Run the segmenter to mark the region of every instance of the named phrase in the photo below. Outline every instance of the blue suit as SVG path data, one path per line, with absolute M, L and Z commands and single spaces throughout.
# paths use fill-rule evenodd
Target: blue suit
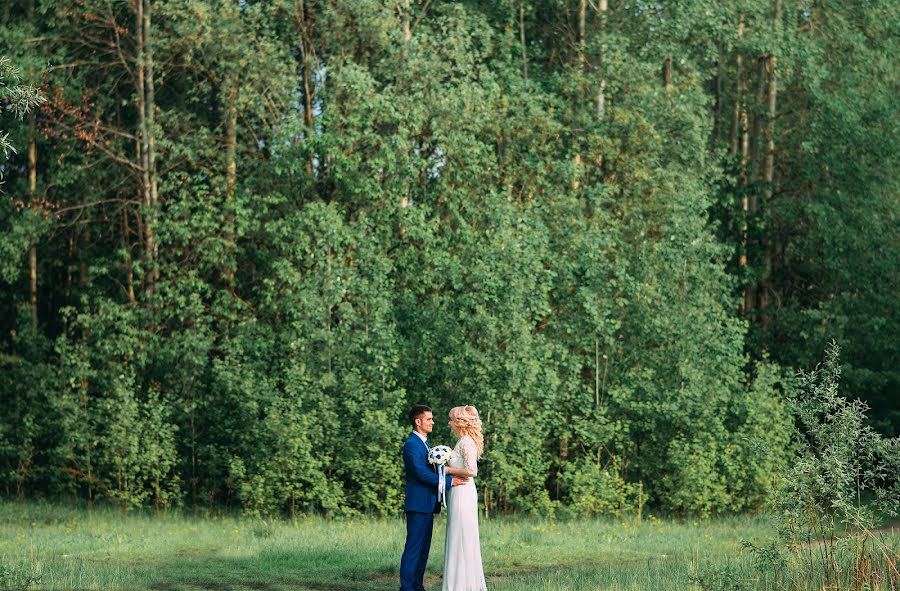
M 406 481 L 404 509 L 406 513 L 407 537 L 400 567 L 400 591 L 423 591 L 424 574 L 430 549 L 433 527 L 434 514 L 440 512 L 441 505 L 438 501 L 439 476 L 435 470 L 428 462 L 428 447 L 416 433 L 411 433 L 404 444 L 402 450 Z M 446 476 L 446 491 L 451 488 L 452 476 Z

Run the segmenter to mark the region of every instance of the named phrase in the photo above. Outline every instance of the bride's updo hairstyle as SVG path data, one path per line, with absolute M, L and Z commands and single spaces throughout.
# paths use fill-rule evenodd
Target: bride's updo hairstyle
M 482 423 L 477 410 L 474 406 L 456 406 L 449 411 L 450 425 L 459 436 L 468 436 L 472 438 L 476 445 L 479 459 L 483 453 L 484 449 L 482 429 Z

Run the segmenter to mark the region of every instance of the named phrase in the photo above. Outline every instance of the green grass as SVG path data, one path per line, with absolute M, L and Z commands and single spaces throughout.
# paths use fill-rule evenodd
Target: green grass
M 398 588 L 397 572 L 405 531 L 402 519 L 332 521 L 316 518 L 271 522 L 228 516 L 199 518 L 170 514 L 123 513 L 115 509 L 83 509 L 37 503 L 0 502 L 0 564 L 22 571 L 34 570 L 42 579 L 33 589 L 69 591 L 118 589 L 164 591 L 218 590 L 223 591 L 386 591 Z M 763 541 L 774 533 L 766 518 L 735 517 L 711 520 L 659 521 L 651 518 L 640 525 L 603 520 L 548 522 L 519 519 L 482 521 L 482 553 L 491 591 L 670 590 L 692 588 L 687 577 L 698 570 L 733 563 L 745 566 L 749 558 L 741 551 L 741 540 Z M 431 591 L 439 591 L 445 517 L 438 518 L 425 585 Z

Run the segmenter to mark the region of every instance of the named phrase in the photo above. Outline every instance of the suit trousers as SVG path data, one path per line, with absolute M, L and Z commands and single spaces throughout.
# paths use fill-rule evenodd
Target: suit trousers
M 406 525 L 407 533 L 405 547 L 402 555 L 400 567 L 400 591 L 424 591 L 424 577 L 432 539 L 434 517 L 434 513 L 423 513 L 408 511 L 406 515 Z

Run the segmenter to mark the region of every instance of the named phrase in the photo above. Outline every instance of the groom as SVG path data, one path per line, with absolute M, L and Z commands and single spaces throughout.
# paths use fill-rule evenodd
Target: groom
M 402 450 L 406 482 L 404 511 L 406 515 L 407 536 L 400 567 L 400 591 L 424 591 L 423 581 L 431 543 L 434 515 L 440 511 L 440 504 L 438 498 L 439 476 L 428 462 L 429 445 L 426 436 L 433 430 L 434 422 L 432 409 L 425 405 L 416 404 L 409 410 L 408 417 L 414 430 L 404 443 Z M 449 487 L 465 484 L 468 479 L 446 476 L 446 487 L 449 492 Z

